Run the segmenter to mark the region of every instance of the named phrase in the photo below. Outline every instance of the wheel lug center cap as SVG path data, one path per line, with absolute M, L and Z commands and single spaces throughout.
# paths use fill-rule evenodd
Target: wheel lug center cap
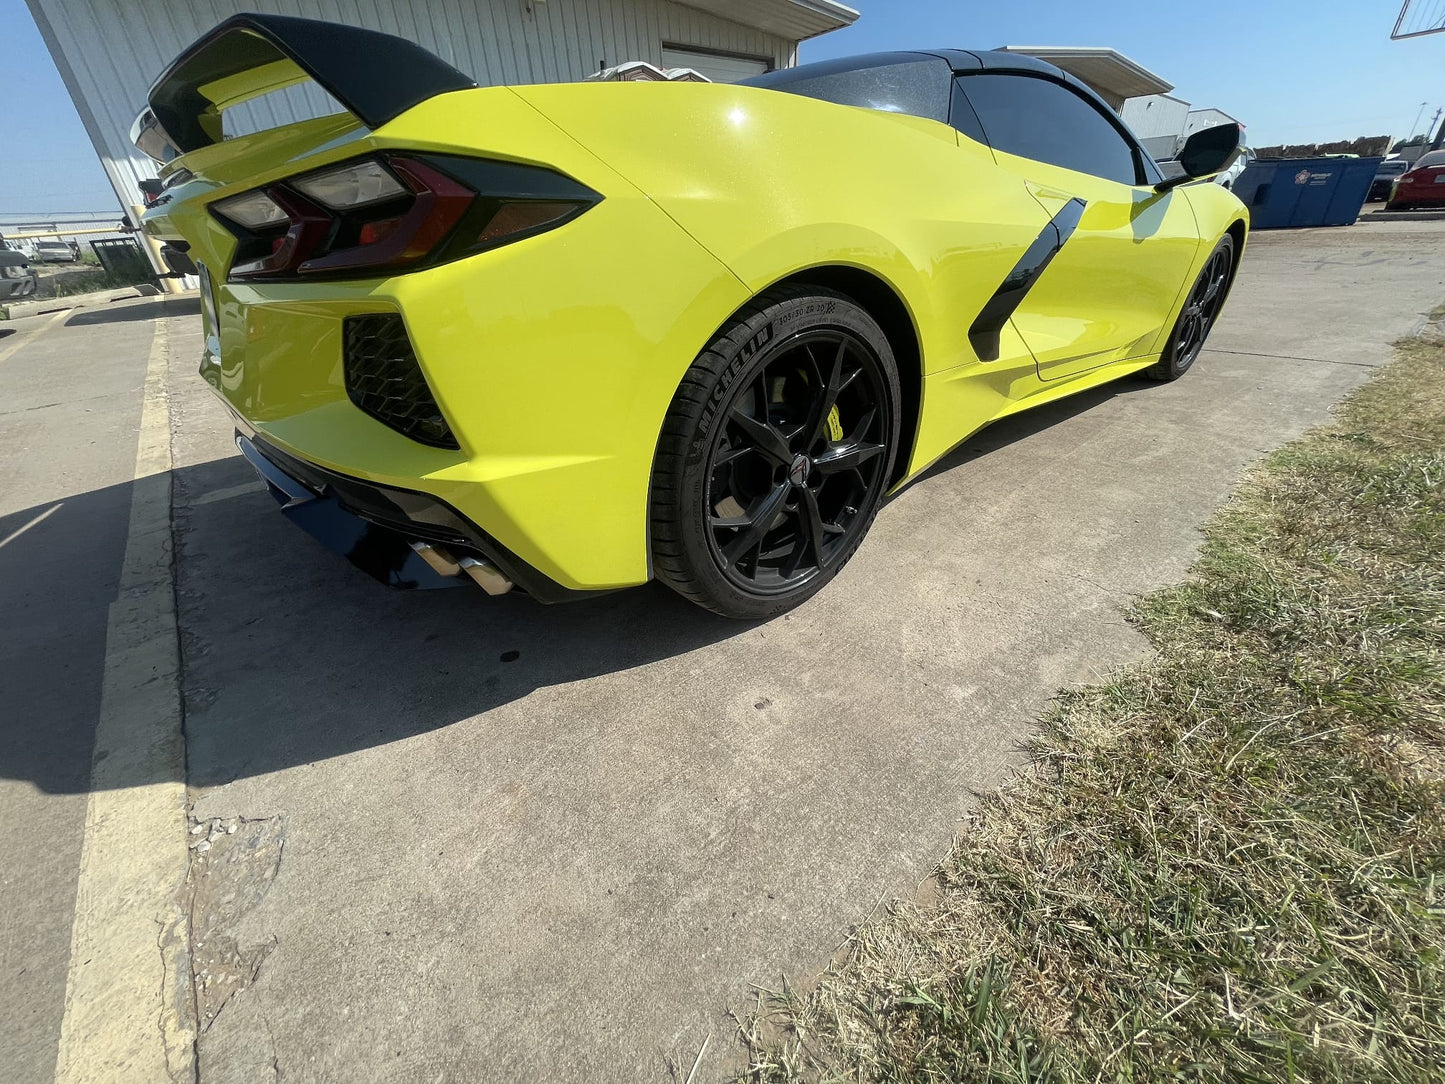
M 799 453 L 794 458 L 789 468 L 788 479 L 793 486 L 801 487 L 807 483 L 812 467 L 812 462 L 806 455 Z

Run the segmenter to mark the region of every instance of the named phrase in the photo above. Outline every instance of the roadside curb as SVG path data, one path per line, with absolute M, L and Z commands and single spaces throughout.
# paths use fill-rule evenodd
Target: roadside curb
M 1361 221 L 1365 220 L 1368 214 L 1368 221 L 1440 221 L 1445 220 L 1445 209 L 1435 210 L 1387 211 L 1382 209 L 1363 213 L 1359 216 Z
M 124 287 L 63 297 L 29 300 L 0 307 L 0 315 L 11 320 L 81 307 L 149 296 L 181 296 L 164 294 L 154 286 L 145 284 L 135 287 Z

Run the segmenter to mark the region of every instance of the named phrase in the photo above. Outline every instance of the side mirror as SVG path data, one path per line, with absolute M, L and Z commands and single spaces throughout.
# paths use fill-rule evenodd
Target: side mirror
M 1155 190 L 1162 192 L 1182 184 L 1216 175 L 1228 168 L 1241 151 L 1242 133 L 1239 123 L 1231 123 L 1200 130 L 1189 137 L 1177 158 L 1183 175 L 1169 178 L 1155 185 Z

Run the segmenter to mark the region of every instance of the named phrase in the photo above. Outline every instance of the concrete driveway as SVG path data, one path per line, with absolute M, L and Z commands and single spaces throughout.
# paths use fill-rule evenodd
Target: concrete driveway
M 125 824 L 141 794 L 161 826 L 166 802 L 188 802 L 189 821 L 155 839 L 147 854 L 178 878 L 192 855 L 189 955 L 164 940 L 148 978 L 163 1013 L 198 1012 L 200 1080 L 683 1080 L 710 1036 L 696 1080 L 720 1079 L 738 1056 L 726 1010 L 749 1005 L 752 986 L 808 977 L 881 900 L 910 893 L 945 849 L 972 792 L 997 785 L 1052 691 L 1140 656 L 1148 647 L 1122 617 L 1133 595 L 1180 578 L 1197 548 L 1198 530 L 1250 462 L 1324 417 L 1445 295 L 1445 222 L 1373 222 L 1350 228 L 1255 236 L 1225 315 L 1194 373 L 1172 386 L 1129 380 L 1014 419 L 974 438 L 885 508 L 862 551 L 824 595 L 787 618 L 751 627 L 721 622 L 654 586 L 560 609 L 468 591 L 388 593 L 285 523 L 234 449 L 225 414 L 193 373 L 200 339 L 193 301 L 146 301 L 33 321 L 0 344 L 0 470 L 24 483 L 0 497 L 0 598 L 9 616 L 1 636 L 0 817 L 22 829 L 0 845 L 0 1019 L 15 1040 L 21 1079 L 83 1078 L 87 973 L 104 955 L 105 854 L 91 836 Z M 117 630 L 116 598 L 127 599 L 143 509 L 130 469 L 148 359 L 169 398 L 146 398 L 139 459 L 155 467 L 145 417 L 168 424 L 173 483 L 174 619 L 181 651 L 177 678 L 160 650 L 137 697 L 182 692 L 185 772 L 166 744 L 164 705 L 145 712 L 148 756 L 111 757 L 111 722 L 95 691 L 121 680 L 116 643 L 161 645 L 166 629 Z M 168 967 L 201 976 L 195 1005 Z M 156 568 L 136 572 L 167 615 Z M 182 1050 L 167 1071 L 190 1072 Z

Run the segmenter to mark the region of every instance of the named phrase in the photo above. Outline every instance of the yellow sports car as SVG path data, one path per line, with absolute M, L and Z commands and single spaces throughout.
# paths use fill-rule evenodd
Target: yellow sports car
M 1113 112 L 1077 79 L 1025 55 L 948 50 L 883 53 L 775 71 L 744 83 L 604 82 L 484 88 L 413 43 L 358 28 L 282 16 L 236 15 L 196 42 L 157 79 L 133 135 L 161 163 L 159 193 L 143 222 L 175 272 L 199 275 L 206 342 L 201 370 L 238 419 L 237 443 L 293 518 L 382 580 L 405 587 L 477 582 L 493 594 L 518 586 L 545 602 L 659 579 L 700 605 L 738 619 L 778 615 L 819 591 L 855 552 L 885 496 L 994 419 L 1138 371 L 1169 381 L 1190 368 L 1226 297 L 1246 238 L 1245 208 L 1218 184 L 1187 184 L 1225 169 L 1239 149 L 1237 125 L 1196 133 L 1179 158 L 1184 173 L 1167 179 Z M 246 101 L 310 78 L 344 111 L 249 134 L 231 134 Z

